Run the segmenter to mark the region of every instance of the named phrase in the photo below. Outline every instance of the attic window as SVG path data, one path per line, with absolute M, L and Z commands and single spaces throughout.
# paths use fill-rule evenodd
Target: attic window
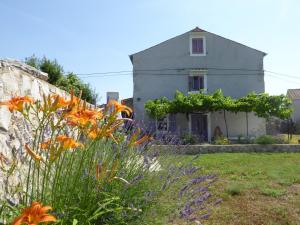
M 193 56 L 205 56 L 206 52 L 206 48 L 205 37 L 201 36 L 202 37 L 192 36 L 190 39 L 190 55 Z

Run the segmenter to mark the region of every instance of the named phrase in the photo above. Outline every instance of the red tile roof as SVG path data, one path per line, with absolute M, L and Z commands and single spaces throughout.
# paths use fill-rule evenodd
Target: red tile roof
M 189 32 L 206 32 L 206 31 L 201 29 L 198 27 L 195 28 Z
M 300 100 L 300 89 L 288 89 L 287 94 L 288 97 L 293 100 L 298 99 Z

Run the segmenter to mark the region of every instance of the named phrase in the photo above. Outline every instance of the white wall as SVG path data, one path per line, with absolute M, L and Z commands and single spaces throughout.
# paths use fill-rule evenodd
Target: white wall
M 231 137 L 238 137 L 239 135 L 246 136 L 247 133 L 246 116 L 244 112 L 238 113 L 237 114 L 229 112 L 226 112 L 226 116 L 228 128 L 228 136 Z M 249 136 L 252 137 L 258 136 L 267 134 L 266 133 L 266 123 L 265 119 L 255 116 L 254 113 L 249 113 L 248 116 L 248 128 Z M 212 137 L 215 129 L 218 125 L 220 127 L 222 132 L 225 137 L 226 135 L 226 131 L 224 119 L 222 110 L 221 112 L 217 112 L 211 113 L 211 129 Z
M 294 122 L 296 122 L 297 131 L 300 132 L 300 99 L 296 99 L 294 100 L 293 101 L 292 105 L 294 112 L 293 110 L 292 118 Z

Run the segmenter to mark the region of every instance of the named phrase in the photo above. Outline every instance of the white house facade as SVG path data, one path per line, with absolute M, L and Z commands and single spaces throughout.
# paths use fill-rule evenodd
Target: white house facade
M 159 121 L 155 121 L 146 114 L 144 106 L 148 100 L 159 98 L 164 96 L 170 99 L 174 97 L 175 91 L 178 90 L 186 94 L 197 92 L 201 89 L 208 93 L 212 93 L 218 89 L 222 90 L 224 95 L 236 98 L 244 96 L 253 91 L 257 93 L 263 93 L 265 89 L 264 79 L 263 60 L 266 53 L 260 51 L 201 29 L 198 27 L 192 30 L 137 53 L 130 55 L 130 59 L 133 65 L 133 82 L 134 86 L 133 97 L 133 105 L 136 119 L 142 121 L 159 132 L 165 132 L 178 134 L 191 133 L 200 137 L 205 141 L 211 141 L 217 128 L 225 135 L 227 135 L 223 118 L 223 112 L 206 113 L 204 112 L 197 112 L 189 114 L 181 114 L 171 115 Z M 236 114 L 234 113 L 226 112 L 228 127 L 228 137 L 236 137 L 240 135 L 245 136 L 247 132 L 245 114 L 241 113 Z M 266 133 L 265 120 L 249 113 L 249 136 L 258 136 Z

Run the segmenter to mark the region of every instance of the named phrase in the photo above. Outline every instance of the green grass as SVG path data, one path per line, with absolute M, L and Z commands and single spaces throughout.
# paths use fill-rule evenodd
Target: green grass
M 194 177 L 203 174 L 218 174 L 218 181 L 210 187 L 210 191 L 213 195 L 212 199 L 222 198 L 223 202 L 216 206 L 211 207 L 211 216 L 207 219 L 198 220 L 203 224 L 237 225 L 264 224 L 268 225 L 275 224 L 283 224 L 292 225 L 300 224 L 300 153 L 274 153 L 270 154 L 246 153 L 222 153 L 202 155 L 194 160 L 194 156 L 181 155 L 171 156 L 165 156 L 165 160 L 172 163 L 177 166 L 192 164 L 202 168 L 197 173 L 193 174 Z M 196 224 L 195 221 L 188 221 L 179 218 L 179 212 L 186 200 L 178 198 L 178 194 L 180 190 L 190 178 L 186 176 L 180 179 L 159 197 L 155 200 L 157 201 L 143 219 L 144 224 Z M 198 216 L 203 213 L 199 209 Z
M 266 195 L 267 196 L 275 197 L 279 197 L 285 194 L 286 192 L 286 190 L 284 189 L 279 189 L 269 188 L 265 188 L 261 190 L 262 194 Z
M 233 196 L 236 195 L 240 195 L 242 191 L 242 189 L 240 185 L 234 184 L 229 186 L 226 188 L 226 193 L 228 193 L 228 194 Z

